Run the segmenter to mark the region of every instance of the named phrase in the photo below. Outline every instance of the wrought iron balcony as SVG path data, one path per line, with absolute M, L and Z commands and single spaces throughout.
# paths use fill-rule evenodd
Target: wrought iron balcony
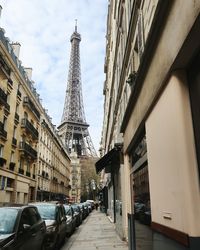
M 2 105 L 6 105 L 7 103 L 7 95 L 0 87 L 0 104 Z
M 40 113 L 39 112 L 33 103 L 28 96 L 26 98 L 25 96 L 23 102 L 24 106 L 27 106 L 32 113 L 33 111 L 33 115 L 34 113 L 35 115 L 39 120 L 40 118 Z
M 3 167 L 6 163 L 6 159 L 5 159 L 1 157 L 0 158 L 0 167 Z
M 26 155 L 32 158 L 33 159 L 37 159 L 37 151 L 33 149 L 30 145 L 25 142 L 20 142 L 19 146 L 19 150 L 21 151 Z
M 19 122 L 19 116 L 16 112 L 15 114 L 15 120 L 18 124 Z
M 4 125 L 1 121 L 0 123 L 0 137 L 5 140 L 7 139 L 7 133 L 4 129 Z
M 3 110 L 5 110 L 7 115 L 10 114 L 10 106 L 7 102 L 5 105 L 5 109 Z
M 26 129 L 26 132 L 31 134 L 33 138 L 33 139 L 38 140 L 39 134 L 38 132 L 34 127 L 28 120 L 29 119 L 23 118 L 21 121 L 21 127 Z
M 14 162 L 10 162 L 9 167 L 9 168 L 12 172 L 13 170 L 14 172 L 15 164 Z

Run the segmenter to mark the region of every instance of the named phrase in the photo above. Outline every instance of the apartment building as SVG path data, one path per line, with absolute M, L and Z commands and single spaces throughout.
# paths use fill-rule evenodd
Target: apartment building
M 104 86 L 104 117 L 102 133 L 102 148 L 103 156 L 96 164 L 96 172 L 102 172 L 102 178 L 107 195 L 107 212 L 116 224 L 116 229 L 121 237 L 129 240 L 129 249 L 199 249 L 200 243 L 200 228 L 199 224 L 200 214 L 200 199 L 199 180 L 200 176 L 199 157 L 199 61 L 200 42 L 198 38 L 200 15 L 200 1 L 176 0 L 172 1 L 150 0 L 110 0 L 108 8 L 105 67 L 106 78 Z M 138 214 L 139 205 L 143 207 L 143 211 Z
M 31 69 L 23 67 L 19 59 L 20 43 L 12 43 L 5 35 L 5 31 L 0 27 L 0 203 L 20 203 L 22 204 L 34 201 L 39 197 L 39 199 L 46 199 L 49 193 L 48 199 L 53 198 L 67 198 L 69 194 L 69 188 L 70 170 L 69 172 L 70 159 L 67 153 L 64 149 L 61 141 L 58 136 L 55 128 L 52 124 L 50 119 L 46 111 L 41 104 L 39 95 L 36 90 L 34 83 L 31 79 Z
M 40 130 L 39 148 L 38 167 L 38 179 L 37 200 L 43 201 L 46 200 L 65 200 L 69 199 L 70 183 L 70 159 L 66 150 L 63 146 L 60 138 L 57 133 L 55 126 L 52 125 L 51 118 L 47 114 L 42 116 Z

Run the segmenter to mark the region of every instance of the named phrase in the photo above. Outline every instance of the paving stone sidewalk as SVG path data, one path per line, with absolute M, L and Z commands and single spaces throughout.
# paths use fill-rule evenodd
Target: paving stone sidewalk
M 77 228 L 75 232 L 71 237 L 67 239 L 65 245 L 60 249 L 63 250 L 114 250 L 112 249 L 128 250 L 128 246 L 126 242 L 122 241 L 117 234 L 114 227 L 114 224 L 109 221 L 109 220 L 104 213 L 95 210 L 88 216 L 79 228 Z

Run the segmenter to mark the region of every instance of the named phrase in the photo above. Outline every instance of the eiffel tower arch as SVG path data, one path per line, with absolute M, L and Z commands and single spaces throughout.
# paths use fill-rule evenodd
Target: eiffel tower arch
M 82 91 L 81 77 L 80 56 L 80 51 L 79 47 L 81 39 L 81 35 L 77 31 L 77 23 L 75 26 L 75 30 L 72 35 L 70 40 L 71 42 L 71 50 L 68 77 L 67 87 L 66 91 L 64 107 L 62 116 L 61 123 L 58 127 L 58 133 L 62 140 L 65 146 L 69 153 L 73 151 L 77 153 L 78 157 L 84 156 L 93 157 L 97 157 L 97 155 L 90 136 L 88 129 L 89 125 L 86 121 L 83 102 Z

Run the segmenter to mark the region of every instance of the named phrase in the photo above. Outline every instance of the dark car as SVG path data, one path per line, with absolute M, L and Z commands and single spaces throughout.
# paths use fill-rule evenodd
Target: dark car
M 72 207 L 74 211 L 74 214 L 76 218 L 76 226 L 79 227 L 77 226 L 81 225 L 82 221 L 82 213 L 80 207 L 76 204 L 72 204 Z
M 79 205 L 82 210 L 83 218 L 84 220 L 89 214 L 89 209 L 86 203 L 80 203 Z
M 46 230 L 45 222 L 41 218 L 40 213 L 39 215 L 37 208 L 33 206 L 24 206 L 20 207 L 1 207 L 0 210 L 0 250 L 33 250 L 37 249 L 40 250 L 45 249 L 44 246 Z
M 73 210 L 72 206 L 68 205 L 64 205 L 66 215 L 66 219 L 67 231 L 66 235 L 69 236 L 75 231 L 76 225 L 76 218 L 74 214 L 74 210 Z
M 37 208 L 43 220 L 45 221 L 46 225 L 47 234 L 46 235 L 46 242 L 45 247 L 48 249 L 56 249 L 65 241 L 66 231 L 66 218 L 64 206 L 62 204 L 46 202 L 42 202 L 40 203 L 34 203 L 34 204 Z

